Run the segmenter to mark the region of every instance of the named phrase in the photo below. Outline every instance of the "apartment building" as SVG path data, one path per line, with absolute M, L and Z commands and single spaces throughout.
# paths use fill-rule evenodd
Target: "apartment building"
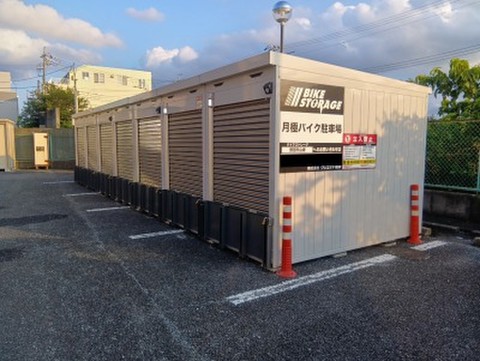
M 70 71 L 62 80 L 60 84 L 74 89 L 76 78 L 76 86 L 79 96 L 88 100 L 90 109 L 148 91 L 152 90 L 152 79 L 151 72 L 145 71 L 117 68 L 87 65 L 82 65 Z
M 18 107 L 18 98 L 16 93 L 11 87 L 11 76 L 9 72 L 0 71 L 0 119 L 9 119 L 15 121 L 17 120 L 19 114 Z

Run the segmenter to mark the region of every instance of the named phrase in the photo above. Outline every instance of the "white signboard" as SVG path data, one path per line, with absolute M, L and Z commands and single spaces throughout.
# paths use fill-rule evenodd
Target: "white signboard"
M 280 135 L 279 139 L 280 153 L 280 172 L 292 172 L 342 170 L 342 160 L 344 125 L 344 88 L 335 86 L 293 81 L 281 80 L 280 119 L 279 125 Z

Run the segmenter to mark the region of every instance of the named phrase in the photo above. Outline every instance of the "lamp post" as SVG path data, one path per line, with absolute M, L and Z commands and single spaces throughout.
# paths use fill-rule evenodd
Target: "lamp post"
M 274 6 L 272 10 L 275 19 L 280 25 L 280 52 L 283 53 L 284 47 L 284 27 L 285 23 L 289 20 L 292 14 L 293 10 L 292 6 L 288 2 L 284 1 L 278 1 Z

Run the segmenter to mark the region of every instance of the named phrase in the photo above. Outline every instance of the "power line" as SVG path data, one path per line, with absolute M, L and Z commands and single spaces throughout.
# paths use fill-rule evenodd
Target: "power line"
M 473 54 L 480 51 L 480 44 L 475 44 L 475 45 L 448 51 L 417 58 L 405 60 L 393 63 L 358 69 L 366 72 L 377 73 L 382 73 L 400 69 L 407 68 L 415 66 L 428 64 L 449 59 L 455 57 Z
M 387 25 L 393 24 L 417 17 L 432 10 L 433 9 L 445 4 L 445 0 L 437 0 L 436 2 L 424 5 L 414 9 L 407 10 L 397 14 L 368 23 L 353 27 L 349 27 L 314 38 L 289 44 L 289 47 L 297 48 L 303 46 L 310 45 L 324 41 L 340 39 L 352 34 L 357 35 L 363 32 L 369 32 Z M 464 0 L 452 0 L 451 3 L 455 3 Z
M 409 10 L 369 23 L 360 25 L 355 27 L 351 27 L 341 30 L 326 34 L 322 36 L 303 41 L 287 44 L 289 50 L 294 50 L 306 46 L 333 40 L 345 39 L 351 42 L 376 33 L 388 31 L 404 26 L 411 23 L 421 21 L 438 15 L 430 12 L 446 4 L 445 0 L 438 0 L 438 1 Z M 458 4 L 457 9 L 476 4 L 478 5 L 478 1 L 456 0 L 451 0 L 448 4 Z M 323 49 L 334 46 L 338 46 L 341 42 L 334 43 L 318 47 L 310 50 L 301 52 L 306 53 Z M 352 38 L 347 38 L 350 36 L 355 36 Z

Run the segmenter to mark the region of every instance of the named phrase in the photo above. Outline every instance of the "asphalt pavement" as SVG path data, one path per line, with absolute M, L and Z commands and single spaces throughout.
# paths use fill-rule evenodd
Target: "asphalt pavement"
M 75 184 L 71 171 L 41 171 L 0 173 L 0 361 L 46 360 L 394 360 L 480 360 L 480 248 L 474 247 L 468 233 L 433 234 L 419 248 L 400 242 L 390 247 L 374 246 L 352 252 L 341 258 L 325 258 L 295 266 L 298 277 L 287 282 L 256 264 L 239 258 L 236 254 L 221 250 L 181 230 L 173 228 Z

